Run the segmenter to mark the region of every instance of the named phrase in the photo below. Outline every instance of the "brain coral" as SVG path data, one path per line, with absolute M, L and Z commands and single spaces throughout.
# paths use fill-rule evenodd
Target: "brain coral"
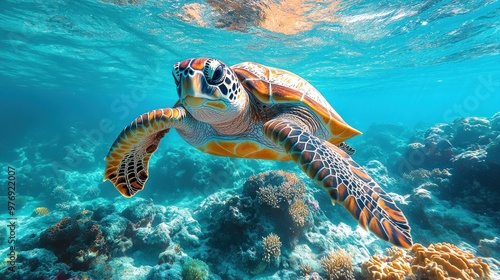
M 488 280 L 490 271 L 488 265 L 479 258 L 475 258 L 473 254 L 467 251 L 463 251 L 454 245 L 445 243 L 430 244 L 427 248 L 420 244 L 416 244 L 412 247 L 411 251 L 408 255 L 402 249 L 396 248 L 389 249 L 387 256 L 373 256 L 366 262 L 361 265 L 364 275 L 369 279 L 418 279 L 441 280 L 466 280 L 479 279 Z
M 373 256 L 366 262 L 361 265 L 362 270 L 364 275 L 370 280 L 378 279 L 379 280 L 406 279 L 415 279 L 415 276 L 413 274 L 405 252 L 401 248 L 394 247 L 387 250 L 387 256 Z
M 473 254 L 467 251 L 463 251 L 454 245 L 446 243 L 438 243 L 436 244 L 432 244 L 426 248 L 420 244 L 415 244 L 412 249 L 412 251 L 415 256 L 412 262 L 412 271 L 418 278 L 433 279 L 460 279 L 464 280 L 471 279 L 489 279 L 489 266 L 479 258 L 475 258 Z

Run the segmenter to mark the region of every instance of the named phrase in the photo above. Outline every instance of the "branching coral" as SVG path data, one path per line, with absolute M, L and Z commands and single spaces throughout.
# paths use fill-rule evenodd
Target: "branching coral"
M 269 184 L 265 187 L 261 187 L 256 191 L 258 202 L 263 205 L 267 205 L 275 209 L 283 207 L 286 212 L 286 207 L 288 207 L 288 213 L 295 225 L 304 226 L 306 220 L 309 212 L 308 206 L 306 204 L 303 200 L 305 195 L 305 185 L 292 173 L 281 171 L 276 171 L 275 174 L 283 180 L 279 185 L 273 185 Z
M 301 267 L 302 276 L 306 276 L 310 275 L 313 271 L 312 272 L 312 267 L 308 264 L 306 264 Z
M 345 250 L 341 249 L 342 250 L 338 250 L 332 251 L 326 256 L 321 259 L 321 265 L 325 271 L 327 276 L 331 280 L 335 279 L 350 280 L 354 280 L 353 266 L 352 261 L 352 255 Z
M 431 172 L 428 170 L 422 168 L 418 168 L 420 169 L 413 170 L 409 173 L 404 173 L 402 178 L 408 181 L 414 185 L 417 186 L 427 181 L 428 181 L 431 176 Z
M 289 213 L 295 223 L 300 226 L 304 226 L 306 220 L 309 212 L 307 205 L 301 200 L 296 200 L 298 201 L 293 202 L 290 207 L 289 209 Z
M 264 253 L 263 260 L 269 263 L 272 257 L 278 258 L 280 256 L 281 252 L 281 248 L 282 244 L 279 236 L 273 233 L 272 233 L 267 236 L 268 237 L 263 237 L 263 239 L 262 243 L 264 249 Z
M 278 189 L 277 187 L 270 185 L 266 186 L 268 187 L 261 187 L 257 192 L 257 197 L 260 204 L 264 204 L 272 207 L 273 208 L 279 208 L 279 204 L 281 200 L 278 195 L 279 194 Z
M 269 184 L 265 187 L 260 187 L 257 193 L 257 198 L 260 204 L 268 205 L 274 208 L 279 208 L 282 201 L 286 201 L 288 205 L 292 204 L 295 201 L 303 198 L 305 194 L 306 189 L 303 183 L 297 178 L 295 174 L 287 172 L 281 171 L 275 171 L 275 175 L 283 178 L 283 182 L 278 185 L 273 185 Z M 268 173 L 261 173 L 260 176 L 266 176 Z
M 436 279 L 460 279 L 464 280 L 473 279 L 489 279 L 489 266 L 479 258 L 475 258 L 473 254 L 467 251 L 463 251 L 454 245 L 446 243 L 438 243 L 436 244 L 432 244 L 426 248 L 420 244 L 413 245 L 412 251 L 415 255 L 411 267 L 414 274 L 419 278 Z

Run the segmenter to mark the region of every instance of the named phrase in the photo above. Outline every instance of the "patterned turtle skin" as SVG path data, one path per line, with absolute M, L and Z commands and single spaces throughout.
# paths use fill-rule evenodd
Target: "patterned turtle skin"
M 392 199 L 351 157 L 354 150 L 343 141 L 361 133 L 346 123 L 317 90 L 309 83 L 293 73 L 251 62 L 241 63 L 230 67 L 218 60 L 210 58 L 194 58 L 175 63 L 172 72 L 179 100 L 173 107 L 154 110 L 138 117 L 122 131 L 113 144 L 106 158 L 107 163 L 104 180 L 109 180 L 123 196 L 130 197 L 143 189 L 148 177 L 148 163 L 151 156 L 156 150 L 161 139 L 171 128 L 175 128 L 184 140 L 201 151 L 218 156 L 295 161 L 310 178 L 327 192 L 333 203 L 337 202 L 345 207 L 364 229 L 368 229 L 380 238 L 402 248 L 411 248 L 412 240 L 408 223 L 404 215 Z

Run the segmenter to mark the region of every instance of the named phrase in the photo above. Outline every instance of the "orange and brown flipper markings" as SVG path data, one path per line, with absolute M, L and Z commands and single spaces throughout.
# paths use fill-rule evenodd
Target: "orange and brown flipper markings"
M 121 132 L 111 147 L 109 153 L 105 159 L 107 162 L 104 179 L 112 182 L 112 183 L 123 196 L 130 197 L 139 191 L 143 189 L 148 177 L 148 163 L 152 154 L 158 147 L 159 142 L 162 138 L 176 122 L 182 119 L 184 115 L 183 108 L 173 108 L 155 110 L 144 114 L 137 118 Z
M 263 128 L 264 135 L 277 145 L 283 147 L 284 151 L 292 157 L 308 176 L 325 189 L 330 196 L 333 202 L 338 202 L 344 206 L 352 216 L 358 220 L 361 226 L 373 232 L 376 236 L 397 246 L 409 249 L 412 245 L 412 239 L 410 233 L 410 228 L 404 215 L 394 202 L 347 153 L 334 145 L 303 130 L 297 125 L 291 122 L 280 119 L 268 121 Z

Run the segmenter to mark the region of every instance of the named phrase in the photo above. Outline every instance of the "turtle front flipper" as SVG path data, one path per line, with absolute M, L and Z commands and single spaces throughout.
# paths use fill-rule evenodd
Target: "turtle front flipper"
M 105 159 L 107 163 L 105 171 L 104 181 L 109 180 L 123 196 L 129 198 L 139 191 L 143 189 L 148 177 L 148 163 L 152 153 L 156 150 L 161 139 L 172 127 L 176 127 L 186 114 L 183 107 L 177 107 L 175 108 L 157 109 L 141 115 L 137 118 L 121 132 L 111 147 L 109 152 Z
M 363 228 L 368 229 L 380 238 L 397 246 L 409 249 L 412 245 L 412 239 L 410 233 L 410 228 L 404 215 L 394 202 L 385 192 L 348 154 L 338 147 L 311 134 L 303 129 L 298 125 L 290 121 L 275 119 L 267 122 L 263 128 L 264 134 L 275 144 L 282 147 L 287 154 L 291 156 L 307 175 L 327 191 L 331 198 L 333 203 L 337 201 L 344 206 Z

